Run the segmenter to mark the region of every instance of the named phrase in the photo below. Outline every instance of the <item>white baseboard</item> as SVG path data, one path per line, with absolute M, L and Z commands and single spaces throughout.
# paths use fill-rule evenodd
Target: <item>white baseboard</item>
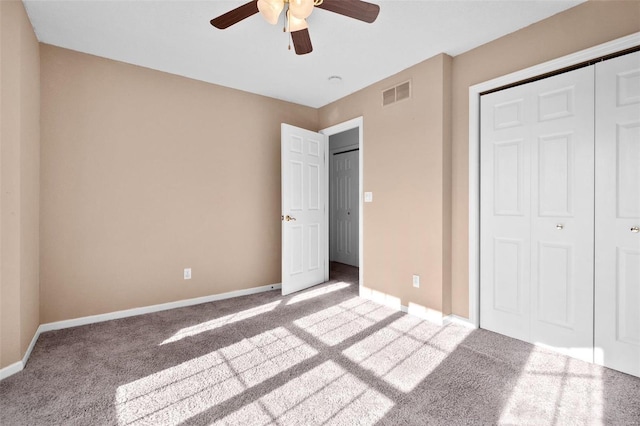
M 43 324 L 39 327 L 41 332 L 51 331 L 119 319 L 156 312 L 201 304 L 216 301 L 280 289 L 282 284 L 274 284 L 207 296 L 148 306 L 83 317 Z
M 19 372 L 24 369 L 24 365 L 23 361 L 19 361 L 1 369 L 0 370 L 0 381 L 3 380 L 8 377 Z
M 469 319 L 465 318 L 452 314 L 450 314 L 443 319 L 443 323 L 446 325 L 447 324 L 455 324 L 463 326 L 472 329 L 477 329 L 478 327 Z
M 360 286 L 359 289 L 359 296 L 363 298 L 400 311 L 427 321 L 436 325 L 443 326 L 453 323 L 469 328 L 476 329 L 476 325 L 468 319 L 452 314 L 443 316 L 441 312 L 418 305 L 410 304 L 409 307 L 402 305 L 399 298 L 395 297 Z
M 427 321 L 440 326 L 444 325 L 442 312 L 417 305 L 410 304 L 409 307 L 402 305 L 399 298 L 361 286 L 359 288 L 359 296 L 363 298 L 400 311 Z
M 36 331 L 21 361 L 18 361 L 4 368 L 0 369 L 0 382 L 6 378 L 23 370 L 26 365 L 29 358 L 34 347 L 41 332 L 40 327 Z
M 42 328 L 41 324 L 36 331 L 24 355 L 22 360 L 23 368 L 27 365 L 28 360 L 33 350 L 41 332 L 41 326 Z
M 102 314 L 43 324 L 39 326 L 22 360 L 0 369 L 0 381 L 23 370 L 26 365 L 39 336 L 44 332 L 74 327 L 151 313 L 172 309 L 191 306 L 216 301 L 280 289 L 281 283 L 274 284 L 207 296 L 142 307 Z
M 416 317 L 427 321 L 431 323 L 436 325 L 441 326 L 445 325 L 443 316 L 441 312 L 439 311 L 416 305 L 411 305 L 411 303 L 409 307 L 402 305 L 400 310 L 402 311 Z

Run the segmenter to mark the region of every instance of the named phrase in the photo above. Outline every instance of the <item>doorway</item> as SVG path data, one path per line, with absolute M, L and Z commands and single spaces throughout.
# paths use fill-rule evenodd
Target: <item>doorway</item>
M 354 128 L 329 137 L 329 237 L 329 261 L 352 266 L 359 267 L 358 248 L 359 234 L 358 230 L 359 214 L 358 184 L 359 178 L 359 161 L 358 156 L 359 146 L 358 139 L 359 128 Z
M 329 233 L 328 262 L 327 268 L 330 279 L 342 274 L 357 275 L 360 287 L 362 283 L 362 159 L 363 148 L 362 127 L 362 117 L 320 131 L 328 137 L 327 150 L 328 176 L 327 195 L 328 203 L 327 228 Z

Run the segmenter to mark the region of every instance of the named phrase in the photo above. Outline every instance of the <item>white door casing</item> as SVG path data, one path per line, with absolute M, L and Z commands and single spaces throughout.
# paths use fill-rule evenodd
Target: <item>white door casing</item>
M 595 218 L 596 222 L 595 301 L 595 362 L 640 377 L 640 232 L 635 232 L 635 228 L 640 226 L 640 51 L 596 64 L 596 169 L 596 202 Z
M 331 260 L 357 267 L 359 258 L 358 248 L 359 244 L 358 234 L 359 206 L 359 185 L 358 181 L 359 171 L 359 153 L 357 148 L 342 152 L 335 152 L 331 154 L 332 167 L 331 180 L 330 203 L 332 215 L 331 226 L 331 239 L 332 251 Z
M 325 188 L 327 177 L 325 157 L 327 139 L 324 135 L 282 123 L 281 128 L 281 149 L 282 159 L 281 163 L 282 185 L 282 295 L 289 294 L 323 282 L 328 278 L 325 274 L 327 260 L 326 255 L 328 240 L 328 232 L 326 228 L 326 192 Z
M 593 70 L 586 68 L 482 96 L 481 135 L 481 326 L 518 339 L 549 346 L 578 358 L 593 360 L 593 328 L 592 269 L 583 267 L 593 263 L 593 125 Z

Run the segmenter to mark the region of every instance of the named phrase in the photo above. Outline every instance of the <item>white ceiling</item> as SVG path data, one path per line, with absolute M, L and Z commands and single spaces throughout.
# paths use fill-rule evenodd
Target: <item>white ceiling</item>
M 133 0 L 23 0 L 39 41 L 66 48 L 317 108 L 354 92 L 442 52 L 454 56 L 579 4 L 584 0 L 523 0 L 515 1 L 453 0 L 371 1 L 382 7 L 376 23 L 368 24 L 316 8 L 308 20 L 314 52 L 300 57 L 287 49 L 288 39 L 279 26 L 271 26 L 259 15 L 255 15 L 225 30 L 219 30 L 209 25 L 211 19 L 242 4 L 247 1 Z M 330 84 L 328 78 L 334 74 L 343 78 L 341 84 Z

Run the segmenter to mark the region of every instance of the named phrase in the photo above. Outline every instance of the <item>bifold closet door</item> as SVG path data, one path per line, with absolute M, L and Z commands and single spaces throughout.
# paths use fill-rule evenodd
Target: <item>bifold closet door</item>
M 640 51 L 599 63 L 596 66 L 596 249 L 595 276 L 595 362 L 640 377 L 640 231 L 640 128 Z
M 581 359 L 593 361 L 593 279 L 594 173 L 594 145 L 593 122 L 594 70 L 591 66 L 482 96 L 481 103 L 481 327 L 523 340 L 548 346 Z

